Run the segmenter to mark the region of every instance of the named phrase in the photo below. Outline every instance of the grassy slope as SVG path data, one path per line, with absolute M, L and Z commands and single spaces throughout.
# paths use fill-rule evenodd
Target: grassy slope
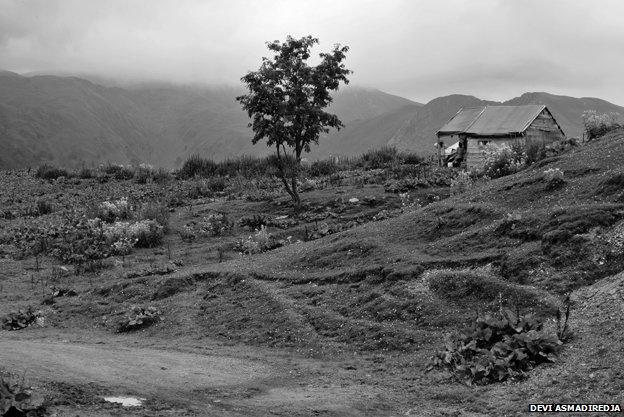
M 469 107 L 491 105 L 511 105 L 546 104 L 568 137 L 582 137 L 582 113 L 587 110 L 596 110 L 599 114 L 614 112 L 624 115 L 624 108 L 597 98 L 578 98 L 556 95 L 542 92 L 524 93 L 523 95 L 503 102 L 496 102 L 481 100 L 473 96 L 453 95 L 437 98 L 424 105 L 415 115 L 396 132 L 388 144 L 401 148 L 412 149 L 419 149 L 422 154 L 434 154 L 434 148 L 435 134 L 461 107 Z
M 601 182 L 622 173 L 621 157 L 624 153 L 622 133 L 618 132 L 556 158 L 548 160 L 519 173 L 480 185 L 467 192 L 428 206 L 422 210 L 382 222 L 370 223 L 343 233 L 302 245 L 289 247 L 231 264 L 224 264 L 219 268 L 231 268 L 274 275 L 327 273 L 342 269 L 385 267 L 396 269 L 437 262 L 454 264 L 486 262 L 518 249 L 518 245 L 539 243 L 544 232 L 555 227 L 558 217 L 563 223 L 577 221 L 576 217 L 604 211 L 613 215 L 604 221 L 618 220 L 624 207 L 617 186 L 612 192 L 598 193 Z M 520 216 L 519 226 L 533 229 L 535 237 L 519 237 L 505 231 L 504 219 L 512 213 Z M 565 174 L 566 182 L 564 186 L 551 190 L 542 178 L 543 171 L 550 168 L 560 168 Z M 569 212 L 566 217 L 559 212 L 567 208 Z M 358 254 L 348 256 L 349 250 Z M 599 217 L 595 226 L 602 221 Z
M 624 172 L 619 158 L 624 154 L 624 132 L 618 132 L 512 176 L 489 182 L 464 193 L 390 220 L 374 222 L 311 242 L 297 244 L 259 255 L 215 263 L 213 247 L 202 242 L 186 245 L 170 235 L 175 257 L 190 253 L 193 262 L 172 274 L 159 275 L 147 272 L 134 277 L 120 275 L 118 268 L 105 272 L 92 283 L 81 277 L 66 277 L 62 283 L 78 290 L 79 297 L 59 298 L 54 308 L 45 307 L 51 326 L 59 331 L 86 334 L 85 328 L 106 331 L 133 304 L 154 304 L 162 311 L 166 320 L 140 333 L 146 343 L 169 343 L 174 347 L 219 343 L 289 351 L 296 356 L 312 356 L 358 368 L 349 384 L 373 385 L 385 393 L 381 404 L 392 404 L 393 413 L 407 415 L 522 415 L 528 402 L 622 402 L 622 332 L 618 323 L 623 318 L 619 299 L 624 296 L 623 275 L 604 278 L 624 269 L 620 258 L 599 265 L 589 257 L 589 243 L 576 237 L 559 243 L 550 232 L 581 234 L 596 226 L 608 228 L 622 217 L 622 187 L 617 181 Z M 485 305 L 464 304 L 431 291 L 421 277 L 422 270 L 443 267 L 482 266 L 490 263 L 503 274 L 494 283 L 543 295 L 544 306 L 554 293 L 575 288 L 572 326 L 577 336 L 565 351 L 561 364 L 535 370 L 526 382 L 473 388 L 450 382 L 441 374 L 423 374 L 428 357 L 440 346 L 444 333 L 460 328 L 474 317 L 474 309 L 491 306 L 493 300 L 484 299 Z M 10 300 L 0 311 L 39 299 L 18 263 L 7 259 L 1 262 L 7 278 L 3 286 Z M 225 208 L 235 217 L 245 213 L 287 210 L 273 203 L 248 203 L 236 200 L 198 205 L 193 210 L 206 212 Z M 565 171 L 566 184 L 551 190 L 542 178 L 543 170 L 556 167 Z M 136 264 L 146 267 L 167 259 L 164 249 L 134 254 Z M 178 210 L 171 222 L 174 229 L 193 217 L 186 209 Z M 331 190 L 304 193 L 304 200 L 326 201 Z M 347 197 L 379 193 L 379 188 L 345 189 Z
M 254 147 L 251 143 L 251 130 L 247 127 L 249 120 L 234 98 L 243 90 L 229 87 L 194 87 L 163 84 L 149 84 L 130 88 L 108 87 L 75 77 L 42 76 L 24 77 L 13 73 L 1 72 L 0 80 L 0 168 L 20 168 L 50 162 L 59 165 L 75 167 L 82 164 L 145 162 L 160 166 L 174 167 L 194 152 L 218 160 L 242 154 L 256 155 L 270 152 L 268 148 Z M 355 125 L 384 114 L 399 111 L 406 106 L 418 105 L 409 100 L 371 89 L 350 87 L 339 90 L 330 109 L 346 123 Z M 357 134 L 363 134 L 373 148 L 383 145 L 375 130 L 370 132 L 360 129 Z M 386 130 L 399 128 L 400 123 L 393 120 Z M 321 150 L 319 156 L 327 156 L 329 152 Z M 364 150 L 356 147 L 352 152 L 360 153 Z M 342 147 L 356 146 L 351 141 Z

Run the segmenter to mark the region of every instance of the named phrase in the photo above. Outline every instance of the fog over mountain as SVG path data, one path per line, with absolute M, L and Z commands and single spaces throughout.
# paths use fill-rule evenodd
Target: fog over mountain
M 252 145 L 248 118 L 234 98 L 242 89 L 226 86 L 201 87 L 166 83 L 146 83 L 122 87 L 101 85 L 81 78 L 44 75 L 26 77 L 7 71 L 0 73 L 0 168 L 17 168 L 36 165 L 46 162 L 71 167 L 104 163 L 146 163 L 171 168 L 179 166 L 186 157 L 195 154 L 218 160 L 241 155 L 265 155 L 272 151 L 263 144 Z M 350 86 L 339 90 L 329 110 L 337 114 L 345 124 L 345 128 L 320 137 L 319 144 L 307 158 L 314 159 L 335 155 L 351 156 L 360 154 L 369 149 L 389 145 L 426 155 L 432 153 L 436 132 L 460 107 L 495 104 L 472 96 L 454 95 L 437 98 L 424 105 L 374 89 Z M 526 93 L 501 104 L 547 104 L 568 136 L 581 136 L 581 113 L 592 108 L 600 112 L 624 112 L 623 108 L 600 99 L 559 96 L 545 93 Z
M 237 84 L 243 74 L 258 67 L 261 57 L 267 54 L 265 41 L 312 35 L 321 39 L 317 52 L 328 50 L 335 43 L 348 45 L 347 66 L 355 71 L 351 77 L 354 83 L 371 86 L 419 102 L 427 102 L 437 97 L 458 93 L 499 101 L 530 91 L 546 91 L 560 95 L 600 97 L 616 103 L 624 103 L 624 91 L 621 87 L 624 55 L 618 52 L 624 50 L 624 3 L 618 0 L 602 0 L 598 3 L 560 0 L 478 0 L 386 0 L 252 0 L 118 0 L 96 1 L 70 0 L 0 0 L 0 68 L 20 73 L 37 72 L 96 76 L 136 82 L 146 80 L 185 83 Z
M 350 85 L 336 93 L 332 109 L 347 126 L 322 137 L 309 158 L 358 154 L 372 147 L 391 145 L 428 154 L 437 129 L 463 105 L 543 103 L 549 106 L 568 135 L 580 136 L 580 114 L 587 109 L 624 112 L 613 103 L 624 104 L 622 83 L 624 39 L 624 1 L 603 0 L 598 4 L 577 1 L 415 0 L 259 0 L 254 2 L 239 0 L 108 0 L 104 2 L 76 0 L 0 0 L 0 71 L 0 120 L 0 167 L 19 167 L 49 162 L 72 166 L 84 163 L 145 162 L 173 168 L 193 152 L 217 159 L 247 154 L 262 155 L 269 151 L 263 145 L 251 146 L 247 117 L 233 98 L 243 91 L 240 77 L 260 66 L 268 41 L 312 35 L 321 41 L 312 51 L 311 64 L 318 62 L 318 54 L 337 44 L 349 46 L 344 65 L 353 71 Z
M 158 166 L 173 167 L 179 165 L 185 157 L 195 153 L 218 160 L 245 154 L 251 155 L 266 154 L 270 151 L 262 143 L 254 147 L 251 143 L 252 132 L 248 127 L 249 119 L 234 98 L 243 91 L 229 86 L 204 87 L 154 83 L 143 84 L 125 88 L 104 86 L 76 77 L 41 76 L 26 77 L 10 72 L 1 72 L 0 77 L 0 168 L 15 168 L 47 162 L 68 166 L 77 166 L 83 164 L 147 162 Z M 418 107 L 417 103 L 373 89 L 357 87 L 350 87 L 339 90 L 329 111 L 336 112 L 347 126 L 407 107 Z M 329 154 L 321 150 L 322 155 Z

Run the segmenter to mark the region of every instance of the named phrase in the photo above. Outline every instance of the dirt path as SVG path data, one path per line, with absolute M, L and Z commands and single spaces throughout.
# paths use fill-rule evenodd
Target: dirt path
M 157 397 L 162 400 L 185 401 L 192 403 L 198 400 L 197 392 L 238 387 L 254 384 L 271 377 L 275 373 L 267 366 L 253 361 L 217 355 L 202 355 L 146 348 L 123 347 L 99 344 L 84 344 L 14 339 L 5 332 L 1 332 L 0 349 L 0 363 L 3 367 L 24 375 L 28 378 L 71 384 L 93 384 L 104 387 L 107 391 L 117 394 L 129 394 L 148 397 Z
M 109 395 L 132 396 L 147 398 L 146 409 L 124 409 L 124 415 L 164 415 L 175 411 L 182 415 L 197 416 L 259 416 L 268 415 L 308 416 L 321 414 L 331 416 L 396 415 L 380 401 L 379 390 L 365 384 L 346 385 L 340 382 L 335 370 L 325 369 L 326 364 L 310 361 L 293 361 L 287 358 L 276 358 L 266 361 L 235 355 L 230 352 L 226 355 L 217 353 L 200 354 L 150 348 L 121 346 L 117 343 L 69 342 L 25 338 L 0 330 L 0 367 L 17 375 L 25 374 L 25 379 L 30 383 L 44 382 L 67 387 L 70 404 L 76 392 L 85 391 L 88 398 L 79 408 L 93 416 L 102 417 L 117 415 L 120 407 L 104 403 L 101 397 Z M 61 406 L 54 410 L 57 416 L 75 416 L 75 406 Z

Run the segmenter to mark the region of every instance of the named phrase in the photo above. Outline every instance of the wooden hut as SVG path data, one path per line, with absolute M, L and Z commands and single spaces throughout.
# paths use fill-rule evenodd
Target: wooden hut
M 437 133 L 438 143 L 443 142 L 446 147 L 458 142 L 462 151 L 461 166 L 469 168 L 478 167 L 483 163 L 483 155 L 486 145 L 490 144 L 496 146 L 511 145 L 514 141 L 531 142 L 551 143 L 565 138 L 565 134 L 545 105 L 523 105 L 519 106 L 490 106 L 471 108 L 461 108 Z

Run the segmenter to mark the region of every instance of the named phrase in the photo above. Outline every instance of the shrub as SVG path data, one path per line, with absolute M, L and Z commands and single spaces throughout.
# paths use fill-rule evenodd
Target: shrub
M 117 325 L 117 332 L 126 332 L 138 330 L 152 325 L 160 320 L 161 313 L 154 307 L 147 307 L 133 306 L 130 313 Z
M 109 164 L 103 168 L 103 172 L 109 176 L 117 180 L 129 180 L 134 178 L 135 172 L 132 167 L 124 167 L 123 165 L 119 165 Z
M 36 177 L 39 178 L 50 180 L 56 179 L 60 177 L 69 177 L 69 173 L 64 169 L 60 168 L 47 164 L 42 164 L 44 165 L 39 166 L 35 174 Z
M 151 201 L 142 204 L 135 215 L 136 220 L 151 220 L 155 221 L 163 227 L 163 232 L 167 232 L 169 228 L 169 221 L 170 213 L 168 205 L 163 201 Z
M 322 160 L 313 162 L 310 166 L 308 170 L 310 176 L 315 177 L 330 175 L 335 173 L 339 171 L 339 167 L 338 166 L 333 159 Z
M 542 175 L 543 179 L 546 181 L 548 189 L 553 189 L 559 187 L 565 183 L 564 174 L 562 170 L 558 168 L 551 168 L 544 171 Z
M 82 179 L 89 179 L 94 178 L 96 177 L 96 173 L 91 169 L 83 166 L 79 171 L 78 170 L 77 176 Z
M 215 237 L 223 236 L 232 229 L 234 224 L 229 219 L 225 213 L 215 213 L 202 218 L 198 221 L 192 221 L 183 226 L 183 227 L 179 232 L 182 239 L 186 241 L 190 241 L 200 237 L 204 237 L 208 236 Z
M 262 226 L 255 234 L 251 235 L 246 239 L 239 239 L 234 246 L 234 250 L 244 254 L 251 255 L 271 250 L 282 245 L 268 232 L 265 226 Z
M 259 215 L 254 215 L 252 216 L 243 216 L 239 221 L 240 226 L 249 228 L 252 230 L 260 229 L 262 226 L 266 226 L 268 222 L 265 216 Z
M 491 178 L 497 178 L 517 172 L 524 164 L 527 159 L 523 159 L 523 155 L 520 148 L 515 144 L 513 149 L 507 145 L 499 146 L 488 144 L 483 152 L 484 159 L 484 163 L 481 169 L 481 174 Z
M 203 158 L 195 153 L 189 157 L 178 171 L 177 176 L 182 179 L 187 179 L 195 177 L 202 177 L 206 178 L 214 176 L 241 176 L 249 178 L 265 175 L 275 175 L 276 159 L 274 155 L 264 158 L 259 158 L 247 156 L 243 156 L 218 162 L 208 159 Z
M 360 165 L 368 169 L 376 169 L 385 167 L 396 161 L 398 161 L 400 156 L 398 150 L 393 147 L 384 146 L 384 147 L 377 149 L 373 149 L 366 152 L 360 157 Z
M 186 160 L 178 172 L 178 176 L 183 179 L 187 179 L 192 178 L 198 176 L 208 176 L 213 175 L 216 171 L 216 164 L 214 161 L 202 158 L 197 154 L 193 154 Z
M 157 183 L 160 184 L 164 183 L 168 181 L 172 178 L 171 173 L 163 168 L 160 168 L 151 172 L 152 176 L 152 180 Z
M 457 194 L 461 193 L 465 191 L 473 186 L 474 182 L 469 173 L 465 171 L 460 171 L 456 177 L 452 180 L 450 186 L 452 194 Z
M 508 379 L 515 380 L 524 378 L 529 370 L 542 363 L 555 361 L 562 343 L 556 336 L 546 334 L 542 329 L 542 323 L 530 316 L 520 317 L 507 309 L 494 316 L 487 316 L 477 319 L 471 331 L 454 338 L 447 338 L 445 350 L 438 352 L 434 357 L 428 370 L 435 367 L 448 369 L 455 376 L 471 384 L 485 384 L 504 381 Z
M 126 238 L 135 242 L 135 246 L 140 247 L 153 247 L 159 245 L 162 241 L 164 234 L 163 227 L 154 220 L 143 220 L 134 223 L 118 221 L 110 225 L 104 224 L 102 230 L 106 241 L 112 244 Z
M 548 155 L 546 146 L 544 142 L 538 141 L 528 141 L 525 145 L 524 152 L 526 156 L 526 160 L 525 162 L 527 166 L 546 158 Z
M 0 374 L 0 415 L 7 417 L 21 417 L 46 416 L 50 414 L 46 408 L 48 402 L 38 395 L 33 395 L 33 390 L 29 387 L 24 385 L 24 378 L 18 381 L 11 381 Z
M 228 184 L 225 178 L 221 176 L 217 176 L 219 177 L 211 177 L 203 181 L 206 188 L 213 192 L 222 192 L 226 189 Z
M 589 140 L 602 136 L 607 133 L 623 126 L 618 113 L 598 114 L 595 110 L 589 110 L 582 113 L 582 118 L 585 131 Z
M 131 207 L 126 196 L 118 200 L 108 201 L 103 202 L 97 206 L 96 211 L 93 216 L 101 219 L 106 222 L 113 222 L 117 220 L 123 220 L 131 218 Z
M 121 237 L 111 245 L 113 253 L 117 255 L 125 256 L 131 253 L 138 240 L 135 238 L 125 237 Z
M 211 214 L 204 218 L 205 230 L 213 236 L 222 236 L 233 228 L 233 223 L 229 219 L 225 213 L 219 213 L 215 214 Z
M 41 317 L 41 313 L 35 310 L 30 306 L 25 309 L 12 312 L 3 318 L 2 323 L 2 328 L 6 330 L 21 330 L 32 325 L 36 323 L 38 318 Z
M 134 179 L 136 183 L 141 184 L 145 184 L 152 180 L 152 173 L 151 169 L 145 168 L 143 167 L 139 167 L 135 169 L 134 175 Z
M 49 214 L 53 212 L 53 208 L 52 204 L 45 200 L 38 200 L 36 204 L 35 213 L 38 215 L 44 215 Z
M 400 153 L 400 158 L 403 164 L 413 165 L 417 165 L 422 163 L 423 161 L 424 163 L 424 158 L 416 153 L 404 151 Z

